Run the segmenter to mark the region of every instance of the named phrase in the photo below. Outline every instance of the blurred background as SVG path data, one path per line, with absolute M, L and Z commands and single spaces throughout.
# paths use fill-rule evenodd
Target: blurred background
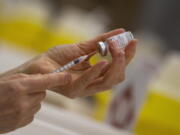
M 46 133 L 55 134 L 49 130 L 63 127 L 63 129 L 58 129 L 57 134 L 61 133 L 69 135 L 77 134 L 90 135 L 95 134 L 99 135 L 103 134 L 114 135 L 118 134 L 157 135 L 180 135 L 180 49 L 180 1 L 178 0 L 85 0 L 0 0 L 0 72 L 4 72 L 17 66 L 56 45 L 62 45 L 74 43 L 92 38 L 100 34 L 116 28 L 124 28 L 133 32 L 135 36 L 140 41 L 138 47 L 136 57 L 128 67 L 126 75 L 126 79 L 123 83 L 116 86 L 113 89 L 90 97 L 71 100 L 49 91 L 42 110 L 38 116 L 36 121 L 31 126 L 24 129 L 22 133 L 36 134 L 37 132 L 41 133 L 47 129 Z M 90 62 L 94 63 L 99 59 L 95 56 Z M 64 118 L 52 120 L 56 115 Z M 69 130 L 68 133 L 63 133 L 64 129 Z M 44 127 L 42 123 L 43 120 L 47 125 Z M 43 126 L 36 129 L 37 125 Z M 107 130 L 112 130 L 112 132 L 106 131 Z M 54 110 L 58 112 L 50 112 Z M 11 134 L 16 135 L 16 132 Z M 100 126 L 105 125 L 105 127 Z

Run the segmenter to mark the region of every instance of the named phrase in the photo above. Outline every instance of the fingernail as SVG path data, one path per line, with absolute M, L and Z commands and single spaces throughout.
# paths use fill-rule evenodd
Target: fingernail
M 110 42 L 112 46 L 113 49 L 119 49 L 118 46 L 119 45 L 115 42 L 117 41 L 111 40 Z

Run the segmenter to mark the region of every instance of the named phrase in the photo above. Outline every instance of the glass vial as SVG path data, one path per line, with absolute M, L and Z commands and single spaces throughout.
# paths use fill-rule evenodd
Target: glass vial
M 103 41 L 98 42 L 98 50 L 101 56 L 107 56 L 109 52 L 108 42 L 106 41 L 117 41 L 119 46 L 119 48 L 124 48 L 128 45 L 130 41 L 134 39 L 134 37 L 132 33 L 130 32 L 125 32 L 114 36 L 107 39 L 106 40 L 105 42 L 101 42 Z

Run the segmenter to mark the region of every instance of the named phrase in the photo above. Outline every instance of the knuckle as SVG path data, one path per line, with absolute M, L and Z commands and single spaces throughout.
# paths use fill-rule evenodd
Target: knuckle
M 22 85 L 18 82 L 14 82 L 9 84 L 9 89 L 11 89 L 16 95 L 21 93 L 24 89 Z
M 36 77 L 42 77 L 42 74 L 40 73 L 35 74 Z
M 27 102 L 22 102 L 24 103 L 19 103 L 18 107 L 19 109 L 18 113 L 19 115 L 23 115 L 23 114 L 29 107 L 29 103 Z
M 16 75 L 16 77 L 21 78 L 23 78 L 29 76 L 26 74 L 20 73 Z
M 91 80 L 92 80 L 93 77 L 90 75 L 89 76 L 85 76 L 80 80 L 81 84 L 86 84 Z
M 115 57 L 120 58 L 122 57 L 123 53 L 124 52 L 120 49 L 116 49 L 114 53 Z
M 33 69 L 39 69 L 39 68 L 41 64 L 40 65 L 39 60 L 36 61 L 38 62 L 33 63 L 30 68 Z
M 34 60 L 34 62 L 30 65 L 30 69 L 33 70 L 30 72 L 34 72 L 37 73 L 44 69 L 45 67 L 41 65 L 47 65 L 48 63 L 48 61 L 47 61 L 45 56 L 43 55 L 38 57 Z
M 25 102 L 21 104 L 21 107 L 22 111 L 27 110 L 25 109 L 29 108 L 29 103 L 27 102 Z
M 116 52 L 116 56 L 119 57 L 123 56 L 122 55 L 122 54 L 121 50 L 117 50 Z

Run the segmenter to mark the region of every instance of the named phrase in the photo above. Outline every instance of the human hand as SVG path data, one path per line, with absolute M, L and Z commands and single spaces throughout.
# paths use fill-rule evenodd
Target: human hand
M 44 91 L 48 88 L 66 84 L 70 81 L 70 77 L 68 75 L 61 73 L 57 73 L 53 74 L 41 75 L 42 74 L 35 75 L 17 74 L 1 78 L 0 79 L 0 134 L 9 132 L 26 125 L 33 121 L 33 120 L 35 113 L 37 113 L 41 106 L 40 102 L 44 99 L 46 91 Z
M 59 93 L 71 98 L 79 97 L 84 96 L 88 96 L 101 91 L 108 89 L 117 84 L 123 81 L 125 77 L 125 70 L 126 66 L 131 60 L 135 54 L 137 40 L 133 40 L 125 49 L 125 52 L 116 47 L 117 46 L 115 42 L 110 42 L 110 50 L 112 57 L 112 62 L 102 61 L 93 66 L 90 65 L 88 60 L 78 65 L 67 71 L 64 71 L 71 75 L 72 79 L 71 83 L 67 85 L 62 87 L 63 86 L 52 88 L 55 92 Z M 97 42 L 104 41 L 108 38 L 121 33 L 125 31 L 122 29 L 118 29 L 113 31 L 112 31 L 99 36 L 91 40 L 84 42 L 76 44 L 70 45 L 63 45 L 57 46 L 51 49 L 45 53 L 38 57 L 25 64 L 24 72 L 29 74 L 40 73 L 48 73 L 64 65 L 70 61 L 80 56 L 90 54 L 97 50 Z

